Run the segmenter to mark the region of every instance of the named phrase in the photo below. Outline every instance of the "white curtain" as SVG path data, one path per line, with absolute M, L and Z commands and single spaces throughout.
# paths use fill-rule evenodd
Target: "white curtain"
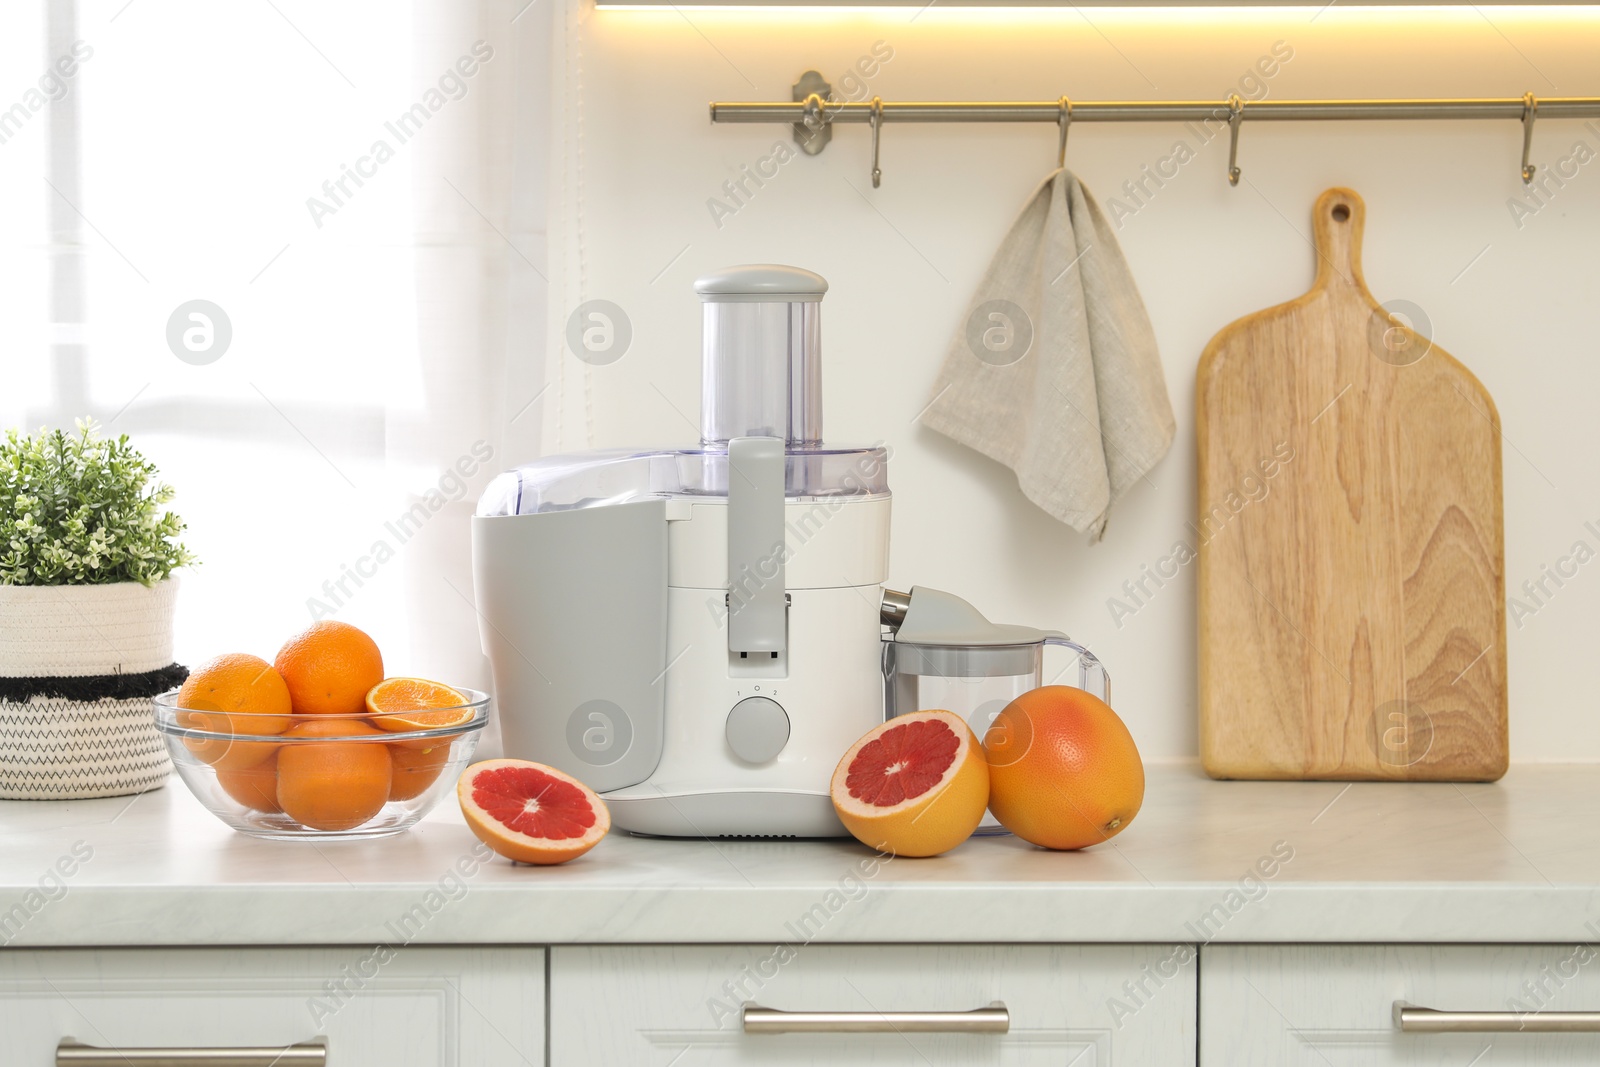
M 201 566 L 181 579 L 178 648 L 185 663 L 233 649 L 271 657 L 285 637 L 322 614 L 367 628 L 384 648 L 387 671 L 485 685 L 471 592 L 469 518 L 479 490 L 496 470 L 531 457 L 541 438 L 544 325 L 550 0 L 438 0 L 405 6 L 375 2 L 150 0 L 12 1 L 0 17 L 0 135 L 0 273 L 7 330 L 0 344 L 0 417 L 6 427 L 64 426 L 85 414 L 132 438 L 171 482 Z

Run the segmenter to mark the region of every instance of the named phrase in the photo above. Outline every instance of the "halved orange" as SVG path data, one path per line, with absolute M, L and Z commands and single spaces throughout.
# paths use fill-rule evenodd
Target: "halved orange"
M 926 710 L 898 716 L 874 728 L 855 743 L 840 760 L 831 779 L 831 794 L 836 813 L 850 833 L 867 846 L 898 856 L 923 857 L 941 854 L 964 842 L 979 827 L 989 798 L 989 770 L 981 744 L 961 717 L 947 710 Z
M 444 684 L 420 678 L 395 677 L 386 679 L 370 689 L 365 698 L 367 710 L 375 716 L 371 721 L 377 727 L 392 732 L 427 730 L 462 725 L 471 721 L 474 713 L 465 695 Z
M 501 759 L 481 762 L 468 767 L 457 782 L 458 797 L 466 822 L 473 833 L 496 853 L 511 860 L 538 865 L 560 864 L 582 855 L 600 841 L 610 829 L 609 811 L 599 797 L 581 782 L 553 768 L 532 761 Z

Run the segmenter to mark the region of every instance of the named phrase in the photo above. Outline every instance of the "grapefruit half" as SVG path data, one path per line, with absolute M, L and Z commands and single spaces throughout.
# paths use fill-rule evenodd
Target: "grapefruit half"
M 969 838 L 982 820 L 988 801 L 989 771 L 982 748 L 963 718 L 947 710 L 926 710 L 898 716 L 868 732 L 845 753 L 832 776 L 831 793 L 835 810 L 848 831 L 866 845 L 897 856 L 926 857 L 946 852 Z
M 457 782 L 458 798 L 467 823 L 474 834 L 497 854 L 514 861 L 540 865 L 560 864 L 586 853 L 606 835 L 610 827 L 609 811 L 599 797 L 583 783 L 549 766 L 530 761 L 503 759 L 481 762 L 468 767 Z

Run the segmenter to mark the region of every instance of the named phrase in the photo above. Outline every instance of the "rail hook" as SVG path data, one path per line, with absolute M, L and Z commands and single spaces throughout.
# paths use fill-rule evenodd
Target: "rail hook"
M 1525 185 L 1531 184 L 1537 168 L 1530 162 L 1531 142 L 1538 105 L 1537 97 L 1530 91 L 1524 96 L 1524 110 L 1522 119 L 1523 129 L 1523 139 L 1521 175 Z
M 1228 98 L 1230 139 L 1228 169 L 1228 178 L 1231 186 L 1237 186 L 1242 173 L 1237 164 L 1237 155 L 1239 134 L 1244 114 L 1244 102 L 1238 94 L 1234 93 Z
M 1058 117 L 1059 133 L 1058 158 L 1057 165 L 1058 169 L 1064 168 L 1068 136 L 1072 119 L 1072 105 L 1070 99 L 1066 96 L 1062 96 L 1058 102 L 1059 113 Z
M 872 154 L 872 163 L 871 176 L 873 188 L 878 188 L 881 183 L 881 169 L 879 163 L 880 137 L 883 104 L 880 96 L 874 96 L 871 102 L 870 122 L 871 126 Z

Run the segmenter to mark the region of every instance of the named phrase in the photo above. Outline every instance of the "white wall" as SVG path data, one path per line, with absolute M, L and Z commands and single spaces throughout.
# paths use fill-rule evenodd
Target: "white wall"
M 841 126 L 820 158 L 796 158 L 719 229 L 706 205 L 722 183 L 790 138 L 786 127 L 709 125 L 707 100 L 787 100 L 794 77 L 813 66 L 835 80 L 881 39 L 895 51 L 869 88 L 886 99 L 1223 99 L 1280 39 L 1295 55 L 1268 84 L 1271 97 L 1600 95 L 1600 13 L 1552 9 L 1414 10 L 1278 9 L 1253 12 L 1089 11 L 593 11 L 574 0 L 555 77 L 563 133 L 552 183 L 551 391 L 546 410 L 548 447 L 691 442 L 698 408 L 698 305 L 689 286 L 700 271 L 744 261 L 786 261 L 820 271 L 833 286 L 824 306 L 827 435 L 835 442 L 887 441 L 895 448 L 892 585 L 929 584 L 969 596 L 995 619 L 1064 628 L 1100 651 L 1116 678 L 1116 704 L 1150 759 L 1195 753 L 1195 587 L 1190 570 L 1118 628 L 1105 603 L 1180 536 L 1194 511 L 1193 372 L 1204 343 L 1230 320 L 1301 293 L 1313 277 L 1307 218 L 1315 195 L 1335 183 L 1355 187 L 1367 200 L 1366 276 L 1379 299 L 1404 298 L 1426 309 L 1437 341 L 1472 368 L 1496 397 L 1504 423 L 1508 585 L 1512 593 L 1581 538 L 1600 548 L 1583 521 L 1600 521 L 1595 300 L 1600 294 L 1600 163 L 1590 163 L 1519 230 L 1506 203 L 1519 195 L 1520 130 L 1514 123 L 1246 124 L 1240 154 L 1246 182 L 1227 186 L 1225 138 L 1211 143 L 1119 233 L 1156 326 L 1179 424 L 1177 445 L 1149 479 L 1114 508 L 1106 542 L 1092 547 L 1025 501 L 1008 471 L 916 425 L 936 369 L 980 271 L 1025 196 L 1054 164 L 1055 130 L 1047 126 L 892 126 L 883 133 L 883 188 L 870 188 L 867 128 Z M 1599 759 L 1600 563 L 1594 563 L 1509 634 L 1515 760 Z M 1176 125 L 1081 125 L 1072 132 L 1069 164 L 1104 202 L 1184 135 Z M 591 369 L 557 347 L 560 327 L 579 301 L 599 297 L 623 306 L 635 331 L 630 351 L 613 365 Z M 1552 165 L 1579 140 L 1600 151 L 1600 125 L 1540 121 L 1534 159 Z

